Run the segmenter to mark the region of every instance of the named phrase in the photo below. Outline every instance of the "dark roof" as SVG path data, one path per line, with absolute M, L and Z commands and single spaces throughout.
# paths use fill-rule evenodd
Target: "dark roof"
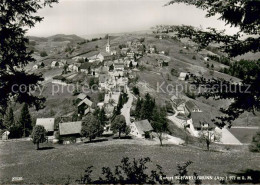
M 194 108 L 198 109 L 198 106 L 192 101 L 190 100 L 186 102 L 186 106 L 188 110 L 192 111 Z
M 173 102 L 176 106 L 178 106 L 182 104 L 183 103 L 185 103 L 185 100 L 183 99 L 174 99 Z
M 210 124 L 209 125 L 209 127 L 214 128 L 216 127 L 214 123 L 213 123 L 211 119 L 210 114 L 209 114 L 205 112 L 192 112 L 191 115 L 192 121 L 195 128 L 201 128 L 201 124 L 206 123 Z
M 59 75 L 54 77 L 52 78 L 54 79 L 64 81 L 67 79 L 61 75 Z
M 83 122 L 80 121 L 76 122 L 71 122 L 59 123 L 59 127 L 60 135 L 64 135 L 79 134 L 81 133 L 82 123 Z
M 83 69 L 89 69 L 87 68 L 91 67 L 91 65 L 94 65 L 88 62 L 83 62 L 85 63 L 81 64 L 80 68 Z
M 135 124 L 138 130 L 141 134 L 144 134 L 144 132 L 150 131 L 154 130 L 153 129 L 149 121 L 146 119 L 147 120 L 143 120 L 135 122 Z

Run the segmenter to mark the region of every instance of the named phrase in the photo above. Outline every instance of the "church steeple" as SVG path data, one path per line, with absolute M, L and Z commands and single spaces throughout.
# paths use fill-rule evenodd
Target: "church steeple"
M 108 34 L 108 41 L 106 47 L 106 52 L 109 53 L 110 53 L 110 39 Z

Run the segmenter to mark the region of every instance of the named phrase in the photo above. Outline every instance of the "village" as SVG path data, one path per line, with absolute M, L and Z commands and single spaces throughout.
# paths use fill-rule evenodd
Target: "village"
M 81 86 L 88 86 L 89 90 L 95 90 L 95 93 L 99 93 L 99 100 L 92 100 L 90 96 L 82 90 L 74 90 L 73 95 L 75 99 L 72 105 L 76 107 L 76 112 L 66 115 L 61 116 L 58 123 L 54 117 L 37 117 L 36 124 L 44 127 L 47 132 L 47 142 L 67 144 L 85 142 L 87 138 L 82 135 L 83 120 L 91 115 L 96 115 L 101 112 L 105 114 L 102 123 L 101 134 L 94 134 L 93 139 L 97 136 L 118 134 L 115 130 L 111 129 L 111 125 L 118 115 L 122 115 L 125 120 L 125 124 L 122 129 L 125 135 L 149 141 L 154 144 L 159 144 L 159 141 L 179 145 L 185 144 L 184 140 L 169 134 L 166 128 L 158 133 L 158 130 L 153 128 L 151 117 L 143 117 L 144 119 L 136 116 L 134 112 L 142 111 L 136 108 L 139 100 L 142 99 L 139 92 L 143 85 L 136 83 L 137 79 L 137 74 L 146 62 L 142 59 L 146 56 L 153 57 L 157 62 L 153 66 L 160 69 L 167 68 L 168 64 L 171 59 L 167 54 L 168 51 L 158 50 L 155 45 L 147 45 L 143 44 L 144 38 L 135 39 L 128 41 L 122 46 L 111 46 L 110 36 L 106 35 L 107 43 L 104 50 L 99 50 L 99 53 L 89 57 L 83 56 L 77 56 L 70 59 L 61 59 L 52 61 L 48 67 L 43 62 L 39 62 L 31 67 L 34 71 L 42 68 L 55 69 L 62 69 L 62 74 L 45 80 L 42 84 L 51 82 L 51 84 L 66 87 L 79 81 L 81 82 Z M 190 136 L 199 138 L 203 136 L 212 142 L 227 144 L 241 145 L 241 142 L 230 133 L 226 128 L 220 129 L 211 121 L 212 117 L 206 113 L 191 99 L 184 98 L 177 94 L 172 94 L 166 104 L 166 122 L 170 121 L 185 132 L 189 133 Z M 177 76 L 179 82 L 186 82 L 191 76 L 189 72 L 180 72 Z M 81 79 L 77 81 L 73 81 L 74 77 L 79 74 L 85 74 L 89 79 Z M 160 40 L 167 38 L 164 33 L 154 37 Z M 209 61 L 209 57 L 205 54 L 204 61 Z M 2 139 L 7 139 L 8 137 L 5 132 Z M 149 95 L 149 91 L 143 95 Z M 186 49 L 185 45 L 182 49 Z

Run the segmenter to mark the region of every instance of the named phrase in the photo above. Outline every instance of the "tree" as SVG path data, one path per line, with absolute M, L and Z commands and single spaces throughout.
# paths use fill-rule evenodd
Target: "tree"
M 135 111 L 136 118 L 138 118 L 138 120 L 141 116 L 141 111 L 143 102 L 142 98 L 138 98 L 137 101 Z
M 41 51 L 40 54 L 41 57 L 45 57 L 49 55 L 45 52 L 47 51 Z
M 32 135 L 32 140 L 34 144 L 37 144 L 37 151 L 39 148 L 39 144 L 45 142 L 46 140 L 46 132 L 45 128 L 41 125 L 37 125 L 33 128 Z
M 140 95 L 139 88 L 135 86 L 133 88 L 133 93 L 136 95 Z
M 32 94 L 30 94 L 30 87 L 37 84 L 44 79 L 39 75 L 34 74 L 24 69 L 27 64 L 36 61 L 32 56 L 32 51 L 29 51 L 28 47 L 29 39 L 25 35 L 28 28 L 34 27 L 35 24 L 42 21 L 43 17 L 37 16 L 37 12 L 41 9 L 46 6 L 50 6 L 54 2 L 58 2 L 58 0 L 33 1 L 29 0 L 25 0 L 18 3 L 15 3 L 12 1 L 5 0 L 0 2 L 1 15 L 0 20 L 1 24 L 0 35 L 1 35 L 0 50 L 0 112 L 4 113 L 7 107 L 9 101 L 15 101 L 19 103 L 25 102 L 36 107 L 37 110 L 41 108 L 45 99 L 40 97 L 35 96 Z M 14 89 L 13 90 L 13 86 L 20 87 L 21 83 L 23 85 L 21 90 L 19 92 L 18 88 Z
M 124 133 L 127 125 L 126 126 L 126 122 L 125 117 L 122 115 L 117 115 L 114 120 L 113 120 L 111 125 L 111 129 L 114 133 L 118 132 L 119 134 L 119 138 L 121 138 L 121 134 L 123 131 Z
M 30 113 L 28 108 L 28 104 L 25 103 L 21 111 L 21 114 L 19 120 L 19 124 L 23 126 L 23 135 L 24 137 L 28 136 L 32 128 L 32 122 Z
M 93 139 L 97 136 L 101 134 L 102 134 L 103 130 L 102 128 L 103 128 L 98 120 L 95 116 L 91 114 L 92 115 L 90 115 L 85 118 L 84 119 L 82 124 L 81 135 L 85 137 L 88 137 L 91 142 L 92 140 Z
M 206 145 L 208 152 L 209 150 L 210 144 L 211 144 L 216 141 L 220 141 L 221 135 L 219 133 L 212 131 L 207 128 L 203 129 L 202 129 L 199 134 L 199 137 L 202 143 L 203 141 Z
M 206 30 L 195 28 L 191 26 L 174 26 L 174 30 L 179 38 L 188 38 L 192 41 L 198 44 L 198 50 L 208 47 L 211 44 L 218 44 L 217 49 L 225 53 L 230 57 L 235 57 L 250 52 L 256 53 L 260 51 L 259 43 L 260 41 L 260 26 L 259 22 L 260 8 L 260 2 L 256 0 L 247 0 L 249 1 L 239 0 L 226 1 L 218 0 L 194 0 L 190 1 L 184 0 L 172 0 L 166 5 L 170 5 L 176 3 L 182 3 L 195 6 L 200 9 L 207 11 L 206 17 L 211 17 L 216 15 L 220 15 L 219 19 L 225 21 L 227 25 L 233 26 L 239 29 L 238 33 L 231 35 L 226 35 L 224 31 L 219 31 L 214 28 L 209 28 Z M 235 100 L 226 108 L 221 108 L 220 111 L 225 115 L 217 117 L 214 121 L 218 126 L 223 127 L 228 124 L 229 128 L 232 126 L 232 122 L 236 119 L 245 111 L 255 112 L 260 109 L 260 91 L 259 87 L 260 79 L 260 71 L 248 67 L 246 70 L 249 71 L 247 78 L 242 78 L 242 83 L 237 85 L 229 81 L 214 78 L 212 79 L 206 79 L 203 77 L 196 78 L 194 82 L 197 86 L 207 86 L 209 91 L 200 93 L 200 95 L 207 98 L 212 97 L 217 100 L 220 99 L 228 99 Z M 259 66 L 260 62 L 246 60 L 249 67 L 252 62 L 258 66 Z M 222 91 L 223 85 L 229 87 L 226 91 Z M 241 91 L 232 92 L 232 89 L 237 88 L 241 89 Z M 247 88 L 250 93 L 244 93 Z
M 133 68 L 133 64 L 132 61 L 130 61 L 129 66 L 130 70 L 131 69 Z
M 260 152 L 260 131 L 259 131 L 253 136 L 251 144 L 249 147 L 250 151 L 255 152 Z
M 107 119 L 104 107 L 102 107 L 97 116 L 98 119 L 101 125 L 104 127 L 106 123 Z
M 156 107 L 154 110 L 152 116 L 153 114 L 152 126 L 157 135 L 159 140 L 160 140 L 160 144 L 162 147 L 163 143 L 162 142 L 164 138 L 163 135 L 168 129 L 168 123 L 166 117 L 166 111 L 165 109 L 160 107 Z
M 10 130 L 11 127 L 14 123 L 14 117 L 13 110 L 11 106 L 9 106 L 9 108 L 7 110 L 6 114 L 4 116 L 3 125 L 6 129 Z
M 151 113 L 153 110 L 155 106 L 155 100 L 153 99 L 152 98 L 148 92 L 145 96 L 142 107 L 141 112 L 141 119 L 148 119 L 150 121 L 152 117 Z

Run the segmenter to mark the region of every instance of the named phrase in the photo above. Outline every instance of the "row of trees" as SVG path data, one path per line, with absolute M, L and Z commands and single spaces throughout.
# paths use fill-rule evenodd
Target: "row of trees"
M 10 138 L 19 138 L 29 136 L 31 132 L 32 128 L 32 121 L 28 106 L 28 104 L 24 104 L 21 111 L 20 115 L 17 121 L 15 119 L 13 110 L 11 106 L 9 106 L 5 115 L 4 114 L 3 122 L 1 126 L 2 129 L 10 131 Z
M 91 114 L 83 119 L 81 134 L 82 136 L 87 137 L 88 137 L 90 141 L 91 141 L 102 134 L 104 130 L 104 128 L 106 121 L 106 117 L 105 117 L 103 109 L 101 109 L 97 115 Z M 127 136 L 130 132 L 130 128 L 126 125 L 126 121 L 124 116 L 122 115 L 117 115 L 113 121 L 111 123 L 111 129 L 114 133 L 118 133 L 119 134 L 119 138 L 121 138 L 121 133 L 125 133 Z

